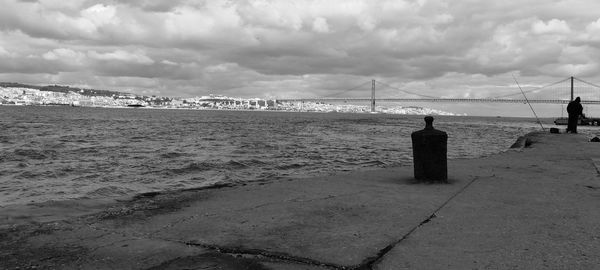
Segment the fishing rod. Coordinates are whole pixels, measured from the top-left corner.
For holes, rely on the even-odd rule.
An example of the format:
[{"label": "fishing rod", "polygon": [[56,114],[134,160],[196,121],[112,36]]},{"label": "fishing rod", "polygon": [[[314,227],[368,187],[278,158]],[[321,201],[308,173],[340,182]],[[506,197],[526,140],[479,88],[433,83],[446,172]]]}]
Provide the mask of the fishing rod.
[{"label": "fishing rod", "polygon": [[533,113],[536,118],[537,121],[541,127],[544,132],[545,130],[542,124],[533,108],[525,94],[513,73],[512,76],[514,80],[519,88],[526,101]]}]

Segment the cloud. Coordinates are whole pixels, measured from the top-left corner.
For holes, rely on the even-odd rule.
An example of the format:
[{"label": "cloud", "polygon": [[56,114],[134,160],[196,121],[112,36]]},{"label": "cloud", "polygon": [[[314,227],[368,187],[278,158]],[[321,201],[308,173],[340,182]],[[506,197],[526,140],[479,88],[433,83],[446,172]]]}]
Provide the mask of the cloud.
[{"label": "cloud", "polygon": [[74,51],[74,50],[66,48],[58,48],[51,51],[45,52],[42,56],[43,59],[51,61],[61,61],[71,63],[81,63],[86,57],[84,53]]},{"label": "cloud", "polygon": [[112,6],[100,4],[97,4],[81,11],[81,18],[85,18],[93,23],[97,27],[101,27],[105,25],[114,24],[119,24],[119,20],[116,16],[116,7]]},{"label": "cloud", "polygon": [[599,19],[595,21],[590,23],[586,26],[586,32],[589,33],[596,33],[600,32],[600,19]]},{"label": "cloud", "polygon": [[535,81],[573,75],[589,76],[591,81],[599,81],[600,38],[600,18],[595,11],[600,9],[600,3],[581,0],[568,0],[551,3],[541,0],[503,1],[347,0],[299,0],[295,1],[249,0],[160,1],[156,0],[108,1],[84,0],[70,1],[48,0],[29,1],[5,0],[0,11],[0,58],[13,60],[0,62],[0,78],[38,78],[37,84],[49,79],[100,87],[123,87],[137,91],[145,88],[166,95],[200,95],[216,91],[235,95],[262,96],[325,95],[375,78],[408,87],[432,87],[419,89],[432,95],[459,96],[480,96],[491,92],[488,81],[501,84],[504,75],[515,73]]},{"label": "cloud", "polygon": [[537,21],[532,25],[532,29],[533,33],[538,34],[568,34],[572,31],[568,25],[564,20],[552,19],[551,21],[545,22],[541,21]]},{"label": "cloud", "polygon": [[0,47],[0,57],[9,57],[11,55],[6,49],[1,46]]},{"label": "cloud", "polygon": [[111,52],[101,53],[91,50],[93,51],[88,51],[87,55],[92,59],[100,60],[105,61],[118,61],[134,63],[145,65],[149,65],[154,63],[155,61],[146,55],[143,51],[139,50],[134,52],[130,52],[122,50],[118,50]]},{"label": "cloud", "polygon": [[329,26],[326,19],[322,17],[318,17],[313,21],[312,28],[315,32],[320,33],[327,33],[331,30],[329,30]]}]

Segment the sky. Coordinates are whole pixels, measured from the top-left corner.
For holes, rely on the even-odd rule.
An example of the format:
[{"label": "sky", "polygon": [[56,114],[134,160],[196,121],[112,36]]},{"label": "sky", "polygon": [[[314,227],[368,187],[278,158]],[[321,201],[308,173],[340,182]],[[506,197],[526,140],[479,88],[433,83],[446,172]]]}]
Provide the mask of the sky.
[{"label": "sky", "polygon": [[[336,96],[370,97],[371,79],[377,80],[377,95],[381,97],[407,97],[402,90],[429,96],[461,98],[483,98],[520,92],[513,76],[525,90],[555,82],[573,76],[600,84],[600,0],[523,0],[517,1],[429,0],[241,0],[237,1],[217,0],[137,0],[121,1],[75,0],[3,0],[0,12],[0,81],[45,85],[54,84],[123,91],[144,95],[191,97],[212,94],[236,97],[289,98]],[[442,105],[449,110],[486,112],[489,106]],[[519,112],[525,113],[530,109],[520,105]],[[504,107],[493,107],[500,113]]]}]

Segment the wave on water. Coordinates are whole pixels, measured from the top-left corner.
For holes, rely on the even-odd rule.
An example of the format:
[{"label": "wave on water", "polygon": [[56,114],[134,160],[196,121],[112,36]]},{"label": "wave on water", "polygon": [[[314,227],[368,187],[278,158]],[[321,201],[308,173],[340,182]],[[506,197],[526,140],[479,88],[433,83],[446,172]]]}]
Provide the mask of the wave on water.
[{"label": "wave on water", "polygon": [[25,160],[29,159],[40,160],[51,158],[53,158],[57,156],[57,151],[53,150],[47,150],[49,149],[43,150],[36,149],[18,148],[20,149],[15,149],[13,153],[14,153],[15,160]]},{"label": "wave on water", "polygon": [[161,158],[170,159],[174,158],[178,158],[184,156],[184,154],[179,152],[167,152],[169,153],[164,153],[160,155]]},{"label": "wave on water", "polygon": [[138,193],[136,191],[131,189],[120,186],[116,186],[112,185],[110,186],[102,187],[86,192],[84,196],[82,197],[93,199],[110,197],[114,197],[129,196],[133,194]]},{"label": "wave on water", "polygon": [[205,171],[210,170],[215,168],[217,166],[213,163],[209,162],[193,162],[179,168],[170,169],[169,171],[175,174],[188,174],[192,173]]},{"label": "wave on water", "polygon": [[306,163],[291,163],[293,164],[288,164],[276,166],[277,169],[282,170],[298,169],[304,167],[308,166],[308,164]]},{"label": "wave on water", "polygon": [[244,169],[264,165],[265,163],[259,160],[251,159],[252,160],[242,161],[230,160],[225,162],[218,160],[196,162],[192,162],[185,165],[181,167],[177,168],[168,169],[167,171],[174,174],[192,174],[198,172],[213,170],[225,170],[227,171]]},{"label": "wave on water", "polygon": [[367,167],[383,167],[388,165],[388,164],[382,161],[378,160],[372,160],[374,161],[370,161],[358,163],[356,165]]},{"label": "wave on water", "polygon": [[[175,110],[133,110],[57,107],[0,107],[0,113],[5,119],[0,125],[4,132],[0,138],[0,150],[0,205],[82,197],[107,197],[127,195],[150,191],[193,188],[219,183],[241,183],[249,181],[275,181],[289,177],[304,177],[369,168],[378,168],[410,164],[412,158],[410,132],[423,128],[423,118],[419,116],[355,114],[328,114]],[[516,138],[537,128],[535,121],[485,119],[436,117],[436,127],[449,133],[448,158],[477,157],[500,152],[508,148]],[[36,123],[24,123],[34,118]],[[494,125],[489,121],[503,121]]]}]

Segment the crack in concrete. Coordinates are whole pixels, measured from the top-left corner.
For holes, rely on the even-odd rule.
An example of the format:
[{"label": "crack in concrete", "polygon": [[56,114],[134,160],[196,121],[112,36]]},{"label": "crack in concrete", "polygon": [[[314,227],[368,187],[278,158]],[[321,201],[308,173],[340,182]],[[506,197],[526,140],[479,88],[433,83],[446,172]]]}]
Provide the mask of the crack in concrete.
[{"label": "crack in concrete", "polygon": [[592,164],[596,170],[597,174],[600,175],[600,159],[596,158],[592,158],[590,159],[592,163]]},{"label": "crack in concrete", "polygon": [[[426,218],[417,225],[407,232],[403,237],[396,241],[391,243],[384,248],[379,251],[376,256],[370,257],[364,260],[356,269],[373,269],[373,266],[380,262],[382,258],[396,246],[406,239],[419,228],[425,224],[430,222],[433,218],[437,217],[437,213],[456,197],[462,193],[478,179],[481,177],[476,176],[462,188],[443,203],[443,204],[433,211],[433,213]],[[496,175],[492,175],[488,177],[493,177]]]},{"label": "crack in concrete", "polygon": [[345,270],[348,269],[356,269],[353,267],[349,267],[320,261],[309,258],[296,256],[281,252],[275,252],[249,248],[237,247],[228,247],[192,242],[187,242],[179,242],[191,246],[196,246],[200,247],[223,254],[226,254],[234,256],[239,255],[251,256],[255,258],[265,258],[277,261],[284,262],[306,265],[322,267],[333,269]]}]

